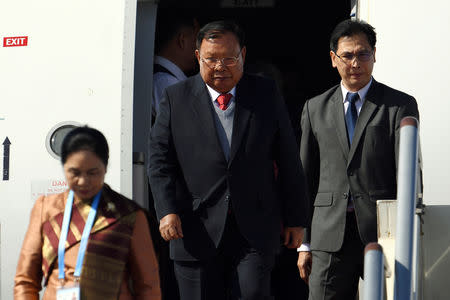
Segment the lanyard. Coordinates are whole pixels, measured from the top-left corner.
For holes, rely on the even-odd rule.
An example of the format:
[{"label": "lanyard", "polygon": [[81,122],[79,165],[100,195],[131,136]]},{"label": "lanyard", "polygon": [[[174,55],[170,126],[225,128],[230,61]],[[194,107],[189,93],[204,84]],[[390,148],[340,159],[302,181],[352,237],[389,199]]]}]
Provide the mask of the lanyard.
[{"label": "lanyard", "polygon": [[[72,210],[74,194],[73,190],[70,190],[65,208],[63,221],[61,229],[61,233],[59,241],[58,250],[58,257],[59,279],[64,280],[65,276],[64,269],[65,247],[69,226]],[[101,189],[97,194],[94,199],[87,219],[84,228],[81,239],[80,244],[74,276],[77,278],[81,276],[81,270],[85,252],[88,240],[94,221],[96,215],[97,209],[101,194]]]}]

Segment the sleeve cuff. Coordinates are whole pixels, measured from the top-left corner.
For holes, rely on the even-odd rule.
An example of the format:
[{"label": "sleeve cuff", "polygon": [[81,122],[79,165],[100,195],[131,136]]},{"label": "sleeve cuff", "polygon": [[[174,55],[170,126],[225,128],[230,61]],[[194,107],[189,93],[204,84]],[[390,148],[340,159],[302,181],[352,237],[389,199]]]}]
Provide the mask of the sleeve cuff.
[{"label": "sleeve cuff", "polygon": [[298,249],[297,247],[297,252],[308,252],[312,251],[310,249],[310,244],[306,243],[303,243]]}]

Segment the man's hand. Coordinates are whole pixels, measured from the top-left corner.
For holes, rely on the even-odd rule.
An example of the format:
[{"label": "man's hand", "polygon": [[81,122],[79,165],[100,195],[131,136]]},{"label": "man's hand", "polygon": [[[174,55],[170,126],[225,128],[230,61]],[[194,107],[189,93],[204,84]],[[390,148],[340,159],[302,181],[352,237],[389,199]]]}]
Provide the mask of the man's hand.
[{"label": "man's hand", "polygon": [[307,251],[300,251],[298,256],[298,260],[297,265],[300,273],[300,277],[308,284],[309,284],[309,277],[311,272],[312,262],[312,256],[311,252]]},{"label": "man's hand", "polygon": [[298,248],[302,244],[304,233],[304,228],[302,227],[285,227],[283,232],[284,238],[284,245],[289,248]]},{"label": "man's hand", "polygon": [[160,232],[161,235],[164,240],[168,241],[176,239],[183,238],[182,228],[181,224],[181,220],[177,214],[168,214],[161,219],[159,228]]}]

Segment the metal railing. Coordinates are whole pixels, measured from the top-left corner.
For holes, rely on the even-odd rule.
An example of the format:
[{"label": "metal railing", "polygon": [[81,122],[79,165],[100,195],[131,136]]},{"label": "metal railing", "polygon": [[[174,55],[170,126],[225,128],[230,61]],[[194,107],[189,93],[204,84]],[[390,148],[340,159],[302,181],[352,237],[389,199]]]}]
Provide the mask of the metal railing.
[{"label": "metal railing", "polygon": [[383,249],[381,245],[377,243],[373,242],[366,245],[364,253],[364,279],[363,300],[375,300],[386,299],[386,282],[385,278],[389,278],[391,275],[391,271],[386,259],[383,253]]},{"label": "metal railing", "polygon": [[[397,205],[395,242],[394,285],[393,300],[400,300],[422,299],[422,264],[421,225],[421,217],[423,213],[422,194],[422,182],[420,162],[419,136],[418,132],[419,122],[415,117],[404,117],[400,125],[400,134],[397,185]],[[386,262],[381,245],[377,243],[371,243],[366,246],[364,264],[364,281],[363,300],[377,300],[386,299]]]},{"label": "metal railing", "polygon": [[413,274],[414,232],[414,222],[417,197],[418,153],[418,124],[418,120],[412,117],[406,117],[401,121],[400,128],[400,137],[397,188],[397,225],[395,241],[395,270],[394,293],[394,299],[404,300],[412,298],[412,285],[414,278]]}]

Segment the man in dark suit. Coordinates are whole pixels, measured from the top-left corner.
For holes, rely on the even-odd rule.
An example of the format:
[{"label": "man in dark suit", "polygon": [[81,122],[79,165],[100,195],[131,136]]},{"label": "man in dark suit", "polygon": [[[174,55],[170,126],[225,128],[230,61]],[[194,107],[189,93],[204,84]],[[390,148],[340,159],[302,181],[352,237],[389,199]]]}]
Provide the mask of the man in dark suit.
[{"label": "man in dark suit", "polygon": [[301,277],[309,283],[310,299],[355,299],[358,288],[359,279],[363,274],[364,248],[367,243],[377,241],[377,228],[376,201],[380,199],[396,199],[396,180],[400,122],[403,117],[410,116],[418,118],[417,103],[413,97],[376,81],[371,75],[375,61],[376,34],[372,26],[362,21],[346,20],[337,25],[332,34],[330,42],[332,64],[338,71],[341,77],[341,83],[322,94],[306,102],[302,114],[301,160],[307,180],[308,193],[313,209],[312,224],[306,231],[304,244],[300,248],[298,264]]},{"label": "man in dark suit", "polygon": [[[196,56],[200,66],[200,74],[169,87],[165,91],[151,136],[150,145],[149,176],[162,236],[165,240],[170,240],[170,254],[174,262],[181,299],[270,299],[270,275],[282,236],[287,247],[299,247],[303,237],[303,227],[307,222],[307,209],[304,190],[304,178],[290,121],[282,99],[273,81],[261,77],[244,74],[243,69],[246,52],[243,32],[237,24],[227,21],[217,21],[205,25],[198,34]],[[278,169],[276,180],[274,169],[275,163]]]}]

